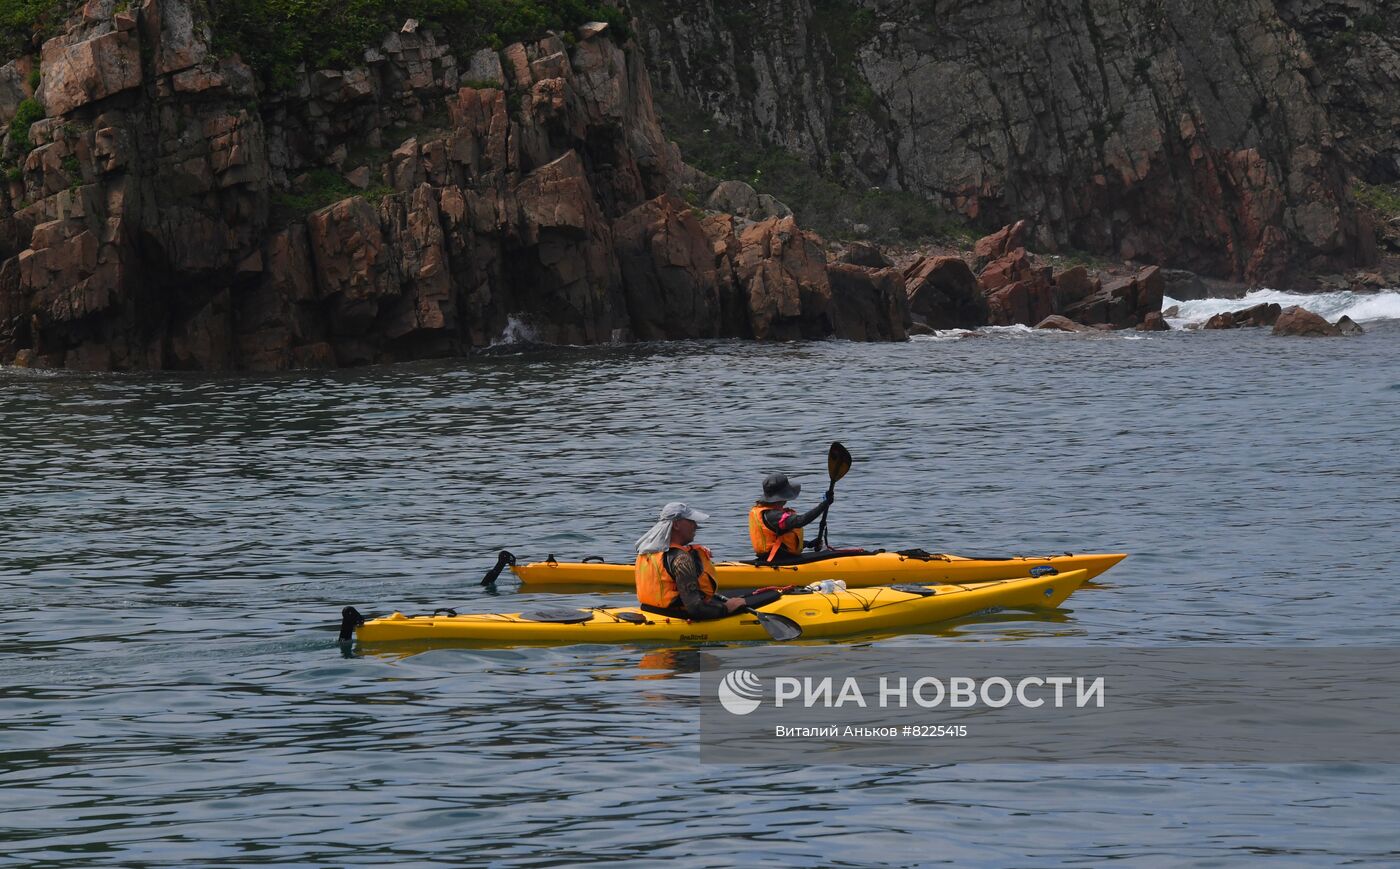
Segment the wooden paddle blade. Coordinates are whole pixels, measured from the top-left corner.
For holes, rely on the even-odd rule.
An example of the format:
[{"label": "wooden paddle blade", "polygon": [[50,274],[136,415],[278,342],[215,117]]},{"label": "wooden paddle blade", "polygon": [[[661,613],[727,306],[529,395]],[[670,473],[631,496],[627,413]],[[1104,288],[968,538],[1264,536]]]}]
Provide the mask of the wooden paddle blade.
[{"label": "wooden paddle blade", "polygon": [[761,612],[750,607],[744,607],[745,611],[755,616],[771,639],[781,642],[799,638],[802,634],[802,629],[796,622],[784,616]]},{"label": "wooden paddle blade", "polygon": [[829,450],[828,459],[829,479],[833,483],[841,479],[849,472],[853,461],[851,454],[840,442],[833,442]]}]

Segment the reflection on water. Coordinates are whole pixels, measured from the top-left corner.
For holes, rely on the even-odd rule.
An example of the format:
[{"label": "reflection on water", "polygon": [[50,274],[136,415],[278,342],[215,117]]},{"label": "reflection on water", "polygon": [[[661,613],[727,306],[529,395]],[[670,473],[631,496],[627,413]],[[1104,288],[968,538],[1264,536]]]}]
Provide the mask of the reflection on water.
[{"label": "reflection on water", "polygon": [[[996,554],[1096,549],[1134,554],[1055,613],[987,615],[860,643],[912,651],[961,642],[1054,645],[1391,643],[1400,610],[1391,569],[1400,501],[1399,325],[1376,322],[1354,341],[1287,341],[1252,332],[1093,337],[1021,335],[888,346],[699,344],[502,355],[444,363],[262,377],[88,376],[0,371],[0,528],[0,604],[4,604],[0,832],[10,859],[33,865],[428,864],[461,855],[505,865],[624,860],[720,864],[770,862],[1014,865],[1125,860],[1215,863],[1264,854],[1297,862],[1395,862],[1400,776],[1387,767],[845,767],[754,769],[696,763],[696,680],[714,650],[588,646],[341,655],[332,632],[343,604],[369,612],[492,611],[625,602],[625,594],[480,589],[478,581],[503,547],[526,559],[596,555],[623,560],[662,502],[682,499],[714,515],[700,536],[724,558],[743,554],[745,512],[765,474],[779,469],[820,491],[827,443],[841,439],[858,457],[830,513],[832,542]],[[774,370],[810,372],[778,399],[753,391]],[[801,647],[838,662],[844,643],[811,642]]]}]

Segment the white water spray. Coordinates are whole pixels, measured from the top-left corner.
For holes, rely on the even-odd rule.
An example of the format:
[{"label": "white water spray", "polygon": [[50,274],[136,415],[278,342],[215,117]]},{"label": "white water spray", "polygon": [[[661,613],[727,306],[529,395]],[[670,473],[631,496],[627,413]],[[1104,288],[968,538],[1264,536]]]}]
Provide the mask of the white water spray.
[{"label": "white water spray", "polygon": [[1225,299],[1215,298],[1185,301],[1164,298],[1163,311],[1175,306],[1179,309],[1175,317],[1168,318],[1168,323],[1174,328],[1202,324],[1216,314],[1242,310],[1259,304],[1276,303],[1285,308],[1296,305],[1317,314],[1334,323],[1345,315],[1358,322],[1392,319],[1400,319],[1400,290],[1388,290],[1375,293],[1358,293],[1350,291],[1339,291],[1316,294],[1307,294],[1269,289],[1251,291],[1241,299]]}]

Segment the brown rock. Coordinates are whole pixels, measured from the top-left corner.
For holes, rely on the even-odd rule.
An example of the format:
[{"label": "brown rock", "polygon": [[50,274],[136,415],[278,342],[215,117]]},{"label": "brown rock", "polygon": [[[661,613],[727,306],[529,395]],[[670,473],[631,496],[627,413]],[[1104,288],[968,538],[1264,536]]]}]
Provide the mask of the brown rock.
[{"label": "brown rock", "polygon": [[841,262],[828,265],[828,275],[835,312],[835,337],[859,341],[901,341],[907,339],[906,324],[909,320],[908,299],[903,275],[895,268],[873,269]]},{"label": "brown rock", "polygon": [[535,315],[541,326],[541,340],[556,343],[595,343],[611,340],[614,330],[624,325],[626,305],[610,231],[596,200],[580,155],[572,151],[533,172],[512,190],[516,206],[512,243],[523,249],[511,255],[513,275],[526,288],[524,313]]},{"label": "brown rock", "polygon": [[69,45],[66,37],[55,37],[44,44],[42,64],[43,73],[38,94],[39,100],[51,116],[66,114],[79,107],[140,85],[142,77],[138,43],[133,33],[112,31]]},{"label": "brown rock", "polygon": [[1352,286],[1358,286],[1364,289],[1373,290],[1379,290],[1393,285],[1393,282],[1388,280],[1378,272],[1365,272],[1357,275]]},{"label": "brown rock", "polygon": [[1036,324],[1035,329],[1051,329],[1068,332],[1089,333],[1096,332],[1096,329],[1076,323],[1060,315],[1051,315]]},{"label": "brown rock", "polygon": [[1326,321],[1323,317],[1299,306],[1291,306],[1282,310],[1274,325],[1272,334],[1279,335],[1318,337],[1339,337],[1343,335],[1342,330]]},{"label": "brown rock", "polygon": [[608,30],[609,25],[605,22],[594,21],[588,22],[578,27],[576,32],[577,38],[581,41],[591,39],[604,33]]},{"label": "brown rock", "polygon": [[455,312],[438,200],[431,186],[424,184],[407,196],[387,198],[381,213],[399,287],[399,296],[387,305],[379,325],[384,337],[395,341],[414,334],[417,344],[407,356],[440,355],[447,348],[437,340],[437,336],[454,324]]},{"label": "brown rock", "polygon": [[494,171],[504,171],[516,163],[513,153],[514,143],[510,133],[510,128],[505,91],[492,88],[478,90],[468,87],[461,89],[455,98],[448,100],[449,113],[455,132],[453,147],[455,158],[473,175]]},{"label": "brown rock", "polygon": [[95,24],[110,17],[114,10],[115,0],[86,0],[81,11],[81,22],[88,25]]},{"label": "brown rock", "polygon": [[1030,325],[1044,321],[1054,310],[1052,286],[1044,279],[1031,279],[1014,283],[986,293],[989,310],[989,324],[994,325]]},{"label": "brown rock", "polygon": [[1004,256],[1014,250],[1025,246],[1025,238],[1028,228],[1026,220],[1005,226],[1000,230],[975,242],[973,250],[975,261],[975,267],[980,268],[986,263]]},{"label": "brown rock", "polygon": [[748,294],[741,284],[736,268],[741,248],[735,228],[737,220],[730,214],[712,213],[704,215],[701,224],[713,253],[721,299],[721,335],[752,339],[752,326],[748,308]]},{"label": "brown rock", "polygon": [[1098,278],[1091,275],[1085,266],[1080,265],[1069,268],[1054,275],[1052,280],[1056,290],[1057,301],[1061,309],[1074,305],[1100,290],[1102,286]]},{"label": "brown rock", "polygon": [[515,89],[527,90],[534,82],[530,69],[530,62],[525,47],[520,43],[515,43],[503,49],[504,69],[509,82]]},{"label": "brown rock", "polygon": [[1014,283],[1031,279],[1034,267],[1026,250],[1022,247],[1018,247],[988,263],[978,274],[978,285],[984,291],[996,290]]},{"label": "brown rock", "polygon": [[149,20],[143,27],[148,28],[147,37],[156,46],[155,59],[155,71],[157,75],[164,75],[192,67],[204,61],[209,55],[207,26],[196,22],[191,6],[186,0],[161,0],[147,4],[147,11],[142,15]]},{"label": "brown rock", "polygon": [[538,59],[531,62],[530,67],[531,75],[535,82],[541,82],[547,79],[561,79],[572,77],[572,73],[567,54],[561,51]]},{"label": "brown rock", "polygon": [[964,328],[968,330],[989,324],[989,312],[987,301],[979,289],[976,277],[965,261],[955,256],[931,256],[922,258],[909,266],[904,272],[911,314],[936,329]]},{"label": "brown rock", "polygon": [[1165,293],[1165,279],[1160,268],[1156,266],[1149,266],[1139,271],[1136,275],[1135,316],[1140,322],[1148,313],[1161,310]]},{"label": "brown rock", "polygon": [[1273,326],[1283,310],[1277,303],[1264,303],[1242,310],[1222,313],[1212,316],[1202,328],[1207,329],[1227,329],[1249,327]]},{"label": "brown rock", "polygon": [[837,259],[841,262],[876,269],[894,267],[894,262],[880,251],[879,247],[873,243],[856,241],[849,244]]},{"label": "brown rock", "polygon": [[[256,286],[234,295],[234,317],[239,367],[261,371],[284,370],[295,365],[294,344],[314,339],[321,327],[318,308],[313,305],[317,295],[306,226],[298,224],[271,237],[264,246],[260,258],[265,264]],[[332,354],[329,366],[336,364]]]},{"label": "brown rock", "polygon": [[376,299],[397,294],[397,284],[390,275],[389,255],[377,211],[361,197],[351,197],[313,213],[308,219],[309,240],[320,296],[339,297],[347,314],[357,314],[343,319],[342,326],[353,320],[361,329],[377,312]]},{"label": "brown rock", "polygon": [[741,287],[747,292],[753,336],[759,340],[786,340],[830,336],[834,330],[831,292],[824,251],[817,238],[801,231],[792,217],[770,219],[750,226],[739,234],[740,251],[736,264],[736,271]]},{"label": "brown rock", "polygon": [[1053,314],[1056,310],[1054,286],[1051,282],[1049,268],[1035,266],[1025,249],[1019,247],[988,264],[978,277],[978,284],[986,295],[989,308],[989,323],[993,325],[1034,324]]},{"label": "brown rock", "polygon": [[1170,331],[1171,327],[1166,321],[1161,311],[1149,312],[1144,318],[1142,322],[1135,328],[1139,331]]},{"label": "brown rock", "polygon": [[683,201],[669,194],[640,205],[613,222],[612,232],[623,279],[623,287],[633,333],[640,340],[708,338],[720,336],[721,290],[713,248],[703,227]]},{"label": "brown rock", "polygon": [[1152,266],[1143,269],[1131,276],[1116,279],[1104,284],[1100,290],[1073,304],[1063,306],[1062,314],[1078,322],[1096,324],[1107,322],[1118,328],[1131,328],[1142,322],[1148,313],[1160,311],[1165,284],[1159,268]]}]

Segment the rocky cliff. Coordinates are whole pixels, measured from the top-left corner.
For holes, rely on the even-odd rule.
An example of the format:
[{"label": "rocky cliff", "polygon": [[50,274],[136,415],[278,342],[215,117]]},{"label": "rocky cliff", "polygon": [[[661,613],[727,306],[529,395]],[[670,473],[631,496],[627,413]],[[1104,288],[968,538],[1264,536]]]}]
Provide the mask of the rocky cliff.
[{"label": "rocky cliff", "polygon": [[1352,172],[1372,182],[1396,181],[1400,117],[1400,8],[1391,0],[1093,0],[1030,5],[1013,0],[634,0],[657,86],[730,128],[811,158],[848,183],[914,191],[988,229],[1026,218],[1040,250],[1078,249],[1252,282],[1277,281],[1304,269],[1321,270],[1372,259],[1374,232],[1347,189]]},{"label": "rocky cliff", "polygon": [[[75,13],[0,70],[0,363],[84,369],[286,369],[455,355],[511,337],[558,343],[704,338],[902,340],[909,331],[1071,319],[1103,328],[1159,328],[1162,293],[1176,274],[1146,264],[1169,264],[1252,281],[1368,258],[1373,235],[1348,188],[1353,176],[1379,183],[1398,178],[1395,10],[1373,0],[1095,0],[1046,6],[901,0],[632,0],[632,33],[599,21],[496,48],[451,47],[439,30],[409,18],[331,69],[282,64],[256,71],[211,30],[210,6],[198,0],[52,0]],[[788,148],[851,185],[903,191],[901,205],[935,203],[993,231],[970,250],[906,249],[897,263],[869,245],[840,250],[802,228],[786,205],[749,186],[691,170],[664,131],[651,97],[655,87],[755,141]],[[1034,254],[1071,247],[1136,262],[1114,275],[1054,267]]]},{"label": "rocky cliff", "polygon": [[[269,91],[237,55],[215,53],[208,25],[186,0],[145,0],[134,8],[114,0],[90,0],[35,57],[20,58],[0,70],[1,119],[11,127],[3,151],[12,164],[0,210],[0,362],[85,369],[138,368],[260,369],[353,364],[459,353],[494,342],[506,331],[552,344],[701,337],[904,337],[904,291],[865,274],[844,275],[834,291],[823,246],[787,218],[757,222],[695,210],[672,193],[686,169],[656,121],[641,52],[603,23],[460,58],[412,19],[364,52],[363,64],[346,69],[300,70],[289,87]],[[47,118],[15,117],[37,103]]]}]

